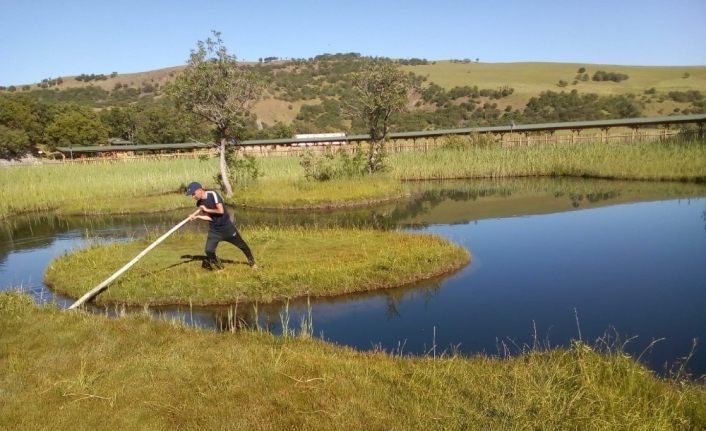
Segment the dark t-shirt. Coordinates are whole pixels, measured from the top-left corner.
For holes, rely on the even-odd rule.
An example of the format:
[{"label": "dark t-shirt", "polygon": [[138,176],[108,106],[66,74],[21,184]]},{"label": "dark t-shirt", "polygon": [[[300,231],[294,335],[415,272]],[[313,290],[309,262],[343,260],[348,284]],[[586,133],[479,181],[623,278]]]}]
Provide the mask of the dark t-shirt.
[{"label": "dark t-shirt", "polygon": [[209,229],[220,232],[224,232],[233,230],[234,226],[231,220],[224,202],[221,196],[217,192],[208,190],[204,199],[197,200],[196,205],[198,208],[202,205],[209,209],[216,209],[218,203],[222,203],[224,212],[223,214],[207,214],[213,219],[209,224]]}]

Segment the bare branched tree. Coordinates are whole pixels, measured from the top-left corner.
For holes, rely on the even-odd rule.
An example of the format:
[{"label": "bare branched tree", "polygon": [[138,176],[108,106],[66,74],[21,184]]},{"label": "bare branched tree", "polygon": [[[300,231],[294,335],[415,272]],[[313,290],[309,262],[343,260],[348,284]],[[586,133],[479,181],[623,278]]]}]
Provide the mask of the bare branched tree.
[{"label": "bare branched tree", "polygon": [[353,88],[355,97],[348,106],[350,113],[363,121],[368,129],[371,138],[367,161],[367,167],[368,173],[373,173],[384,169],[385,143],[389,130],[392,114],[406,110],[411,84],[407,76],[396,64],[388,60],[377,60],[372,62],[362,70],[353,75]]},{"label": "bare branched tree", "polygon": [[226,157],[226,144],[229,138],[235,138],[237,126],[249,115],[251,107],[261,96],[264,85],[260,78],[248,68],[237,64],[235,56],[228,53],[222,41],[220,32],[213,31],[213,39],[209,38],[204,41],[198,41],[196,50],[192,50],[186,69],[181,73],[167,91],[174,100],[177,106],[193,113],[214,125],[218,134],[220,158],[220,170],[226,196],[231,197],[233,193],[227,170]]}]

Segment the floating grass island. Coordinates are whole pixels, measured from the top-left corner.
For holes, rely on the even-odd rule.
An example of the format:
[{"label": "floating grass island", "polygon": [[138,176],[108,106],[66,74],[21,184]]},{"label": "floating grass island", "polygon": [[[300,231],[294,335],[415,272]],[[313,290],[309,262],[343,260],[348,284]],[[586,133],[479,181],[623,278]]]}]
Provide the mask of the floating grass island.
[{"label": "floating grass island", "polygon": [[[342,229],[259,228],[246,230],[243,235],[252,249],[260,268],[256,270],[250,269],[241,251],[226,242],[219,245],[218,255],[224,262],[224,270],[210,271],[201,268],[206,234],[189,232],[172,236],[148,254],[97,298],[98,303],[116,303],[132,305],[171,305],[182,304],[205,305],[245,302],[269,302],[289,298],[309,296],[328,296],[395,287],[441,275],[459,269],[470,261],[468,250],[433,235],[389,231]],[[46,283],[58,292],[74,297],[80,297],[112,274],[150,244],[150,239],[126,242],[98,245],[58,258],[50,264],[45,275]]]}]

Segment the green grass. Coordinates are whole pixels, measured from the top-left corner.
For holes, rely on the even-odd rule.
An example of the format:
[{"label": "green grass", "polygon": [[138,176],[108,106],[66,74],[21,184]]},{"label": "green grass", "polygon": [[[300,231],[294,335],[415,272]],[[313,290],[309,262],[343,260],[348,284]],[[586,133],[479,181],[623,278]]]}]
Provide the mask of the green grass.
[{"label": "green grass", "polygon": [[[98,297],[98,302],[113,302],[138,305],[147,304],[215,304],[242,301],[268,302],[279,299],[308,296],[329,296],[398,286],[450,272],[465,265],[471,258],[466,250],[433,235],[370,230],[340,229],[262,228],[243,231],[243,236],[251,248],[260,268],[257,272],[247,266],[242,252],[228,243],[220,243],[218,251],[219,258],[227,260],[224,270],[211,272],[201,269],[201,259],[180,258],[186,255],[202,255],[206,234],[188,233],[171,237],[147,255]],[[99,245],[58,258],[49,265],[45,277],[46,283],[57,291],[78,298],[112,274],[150,244],[150,239],[106,245]]]},{"label": "green grass", "polygon": [[294,177],[275,180],[262,179],[255,185],[241,190],[233,200],[235,204],[263,208],[298,209],[327,208],[337,208],[349,206],[358,206],[398,199],[409,194],[407,188],[396,180],[387,176],[381,176],[332,180],[323,182],[309,181],[302,177],[298,178]]},{"label": "green grass", "polygon": [[261,332],[214,333],[137,315],[111,319],[82,312],[68,312],[49,307],[38,307],[24,295],[1,293],[0,300],[0,383],[3,401],[0,405],[0,428],[9,429],[272,429],[330,430],[335,429],[503,429],[697,430],[706,428],[706,391],[703,384],[662,380],[618,350],[601,353],[579,342],[568,350],[530,351],[518,356],[501,359],[484,356],[402,357],[373,352],[358,352],[304,336],[277,337]]},{"label": "green grass", "polygon": [[[195,180],[210,188],[218,188],[213,178],[218,170],[217,158],[205,160],[196,159],[152,160],[141,160],[79,164],[44,165],[28,167],[13,167],[0,169],[0,219],[26,213],[53,211],[64,215],[87,214],[121,214],[145,212],[156,212],[194,206],[193,200],[182,193],[188,183]],[[361,205],[399,198],[408,194],[406,188],[391,177],[362,178],[345,181],[315,182],[306,180],[297,156],[285,157],[263,157],[257,158],[265,175],[253,184],[234,184],[235,194],[231,204],[273,208],[319,208]]]},{"label": "green grass", "polygon": [[215,160],[203,161],[196,159],[180,159],[160,161],[143,160],[137,161],[100,162],[84,164],[51,164],[27,167],[13,167],[0,169],[0,181],[3,185],[1,192],[0,217],[31,212],[43,212],[55,210],[65,214],[98,213],[117,213],[134,211],[138,206],[141,211],[154,212],[194,204],[178,192],[196,178],[203,178],[205,182],[213,177],[217,165]]},{"label": "green grass", "polygon": [[[533,176],[582,176],[617,179],[704,181],[706,177],[706,144],[702,141],[672,141],[663,142],[547,144],[477,147],[462,151],[446,150],[419,151],[391,154],[389,160],[390,172],[370,178],[324,182],[306,181],[297,156],[258,157],[264,177],[251,184],[234,184],[235,194],[230,204],[270,208],[320,208],[359,205],[399,198],[410,193],[409,187],[398,183],[398,179],[487,178]],[[24,213],[55,211],[61,214],[117,214],[160,211],[193,206],[193,201],[180,192],[190,181],[198,180],[207,187],[216,187],[213,178],[217,170],[217,159],[187,159],[154,161],[102,162],[87,164],[0,168],[0,219]]]}]

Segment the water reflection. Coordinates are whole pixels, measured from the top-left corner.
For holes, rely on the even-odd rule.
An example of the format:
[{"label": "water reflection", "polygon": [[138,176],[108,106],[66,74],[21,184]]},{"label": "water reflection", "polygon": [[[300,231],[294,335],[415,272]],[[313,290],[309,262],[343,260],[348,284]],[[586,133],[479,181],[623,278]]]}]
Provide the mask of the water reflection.
[{"label": "water reflection", "polygon": [[[393,204],[339,211],[287,212],[232,209],[242,228],[258,224],[287,226],[401,228],[439,234],[468,248],[474,256],[471,265],[454,274],[404,288],[311,300],[311,312],[306,300],[291,301],[286,309],[282,304],[239,304],[226,307],[166,307],[147,310],[158,318],[179,320],[200,327],[226,331],[243,327],[268,329],[276,333],[299,328],[309,315],[313,316],[313,335],[361,349],[380,348],[424,355],[432,345],[465,353],[485,352],[492,353],[534,342],[534,330],[545,344],[562,345],[577,337],[576,309],[584,339],[596,339],[611,325],[624,336],[638,335],[633,348],[638,353],[654,338],[666,337],[644,357],[655,370],[689,352],[693,337],[706,338],[706,279],[704,223],[706,219],[706,186],[695,184],[624,182],[571,179],[535,179],[531,180],[424,182],[414,183],[415,197]],[[64,307],[74,301],[54,295],[42,283],[43,272],[52,258],[97,241],[123,240],[165,231],[189,213],[184,210],[154,215],[103,217],[59,217],[48,215],[18,217],[3,224],[0,233],[0,289],[23,285],[39,302],[53,301]],[[692,372],[706,373],[706,356],[702,347],[692,360]],[[93,309],[111,315],[146,310],[107,306]]]}]

